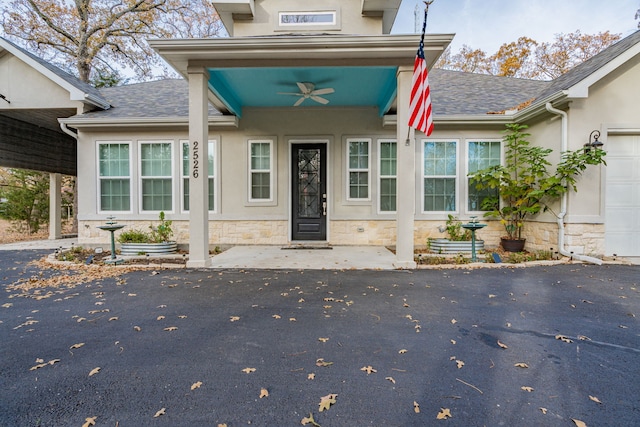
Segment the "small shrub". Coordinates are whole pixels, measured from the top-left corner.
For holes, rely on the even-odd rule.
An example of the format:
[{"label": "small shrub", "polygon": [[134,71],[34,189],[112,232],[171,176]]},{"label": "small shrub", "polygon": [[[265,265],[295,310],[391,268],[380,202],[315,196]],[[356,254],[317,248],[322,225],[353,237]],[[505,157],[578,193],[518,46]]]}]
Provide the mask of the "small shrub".
[{"label": "small shrub", "polygon": [[152,243],[159,243],[168,242],[173,234],[172,225],[172,220],[165,220],[165,214],[162,210],[159,215],[160,224],[155,227],[151,225],[148,227],[151,229],[150,236]]},{"label": "small shrub", "polygon": [[123,230],[117,238],[118,242],[123,243],[150,243],[151,239],[150,234],[142,230],[136,229],[131,229],[129,230]]},{"label": "small shrub", "polygon": [[462,222],[458,220],[458,218],[448,213],[448,218],[446,222],[446,231],[451,241],[464,241],[471,240],[471,231],[467,230],[462,227]]}]

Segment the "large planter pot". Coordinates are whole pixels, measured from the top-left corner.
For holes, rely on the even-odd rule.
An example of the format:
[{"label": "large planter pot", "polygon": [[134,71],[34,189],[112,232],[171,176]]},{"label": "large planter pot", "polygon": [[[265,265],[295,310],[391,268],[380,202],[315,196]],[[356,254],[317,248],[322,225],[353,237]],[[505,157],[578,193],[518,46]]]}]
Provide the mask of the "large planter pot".
[{"label": "large planter pot", "polygon": [[121,243],[121,255],[139,255],[144,254],[155,255],[176,253],[177,249],[177,242],[173,241],[172,242],[152,243]]},{"label": "large planter pot", "polygon": [[504,250],[510,252],[523,252],[526,240],[527,239],[517,239],[501,238],[501,244]]},{"label": "large planter pot", "polygon": [[[452,241],[448,239],[429,239],[429,247],[432,252],[442,254],[472,253],[472,241]],[[484,241],[482,240],[476,239],[475,244],[475,248],[476,252],[483,251],[484,249]]]}]

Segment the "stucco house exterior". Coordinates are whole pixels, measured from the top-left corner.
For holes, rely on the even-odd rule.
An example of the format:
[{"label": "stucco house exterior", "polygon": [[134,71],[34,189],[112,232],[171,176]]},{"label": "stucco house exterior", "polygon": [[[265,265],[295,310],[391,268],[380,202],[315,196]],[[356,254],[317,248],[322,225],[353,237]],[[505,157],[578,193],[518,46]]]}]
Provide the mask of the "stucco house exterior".
[{"label": "stucco house exterior", "polygon": [[[57,117],[63,131],[77,138],[77,173],[79,185],[79,244],[106,244],[108,235],[97,228],[111,215],[129,226],[144,228],[163,211],[173,222],[178,242],[189,245],[191,267],[208,266],[210,246],[323,244],[396,246],[397,267],[412,267],[414,246],[424,246],[428,237],[442,237],[438,229],[450,213],[464,220],[481,215],[477,191],[468,184],[467,173],[503,161],[503,131],[506,123],[528,124],[532,143],[553,149],[556,162],[562,150],[582,148],[596,129],[607,153],[607,166],[591,167],[578,181],[578,193],[570,193],[552,214],[539,215],[525,231],[529,250],[554,248],[578,256],[640,256],[640,83],[640,31],[629,36],[554,81],[535,81],[430,69],[455,35],[451,34],[426,34],[425,45],[436,130],[428,137],[408,127],[409,90],[419,36],[390,34],[401,0],[326,0],[309,4],[288,0],[214,0],[230,38],[151,40],[150,44],[183,78],[101,89],[93,105],[84,97],[73,113]],[[479,234],[487,244],[497,246],[504,229],[498,221],[491,221]],[[4,73],[0,61],[0,94],[17,75]],[[24,52],[20,48],[2,45],[7,52]],[[8,108],[0,102],[0,114]]]}]

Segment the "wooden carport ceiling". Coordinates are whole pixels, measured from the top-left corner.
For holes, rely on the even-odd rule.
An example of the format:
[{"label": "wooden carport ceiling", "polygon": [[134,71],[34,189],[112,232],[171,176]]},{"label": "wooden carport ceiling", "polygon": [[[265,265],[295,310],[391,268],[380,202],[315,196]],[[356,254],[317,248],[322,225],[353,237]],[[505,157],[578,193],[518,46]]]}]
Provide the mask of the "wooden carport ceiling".
[{"label": "wooden carport ceiling", "polygon": [[19,110],[3,110],[0,114],[0,166],[36,170],[45,172],[66,174],[75,176],[77,172],[77,162],[76,140],[62,131],[59,126],[57,118],[68,117],[76,113],[76,109],[21,109]]}]

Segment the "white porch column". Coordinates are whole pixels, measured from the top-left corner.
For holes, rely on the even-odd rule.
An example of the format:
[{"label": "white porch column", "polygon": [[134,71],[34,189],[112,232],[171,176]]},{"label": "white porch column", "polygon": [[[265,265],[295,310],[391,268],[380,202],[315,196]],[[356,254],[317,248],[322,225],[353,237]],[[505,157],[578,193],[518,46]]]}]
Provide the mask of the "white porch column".
[{"label": "white porch column", "polygon": [[49,205],[49,239],[60,239],[62,236],[61,211],[61,203],[62,199],[61,194],[61,174],[57,173],[50,173],[50,192],[49,196],[50,200]]},{"label": "white porch column", "polygon": [[190,173],[189,182],[189,260],[186,266],[197,268],[207,267],[210,265],[209,246],[208,217],[208,99],[208,73],[204,67],[188,67],[189,100],[189,140],[190,160],[189,169]]},{"label": "white porch column", "polygon": [[414,259],[414,226],[416,185],[415,168],[415,158],[416,144],[412,129],[409,141],[409,128],[408,124],[409,116],[410,94],[413,71],[413,67],[399,67],[397,77],[397,187],[396,192],[397,196],[396,215],[397,235],[396,240],[396,258],[395,267],[400,268],[417,268]]}]

